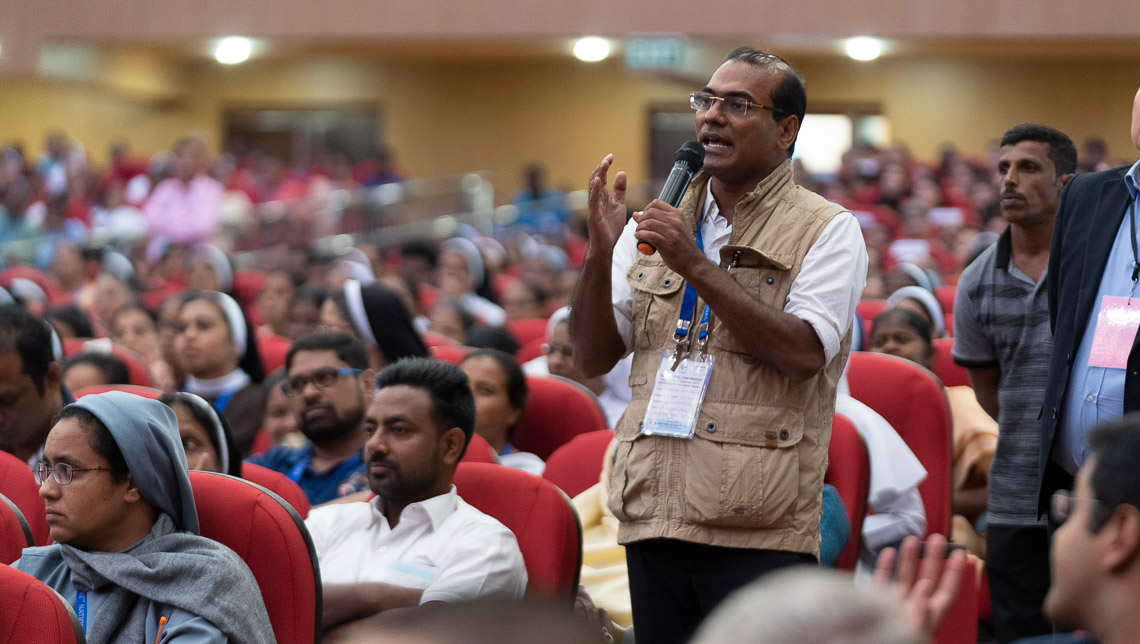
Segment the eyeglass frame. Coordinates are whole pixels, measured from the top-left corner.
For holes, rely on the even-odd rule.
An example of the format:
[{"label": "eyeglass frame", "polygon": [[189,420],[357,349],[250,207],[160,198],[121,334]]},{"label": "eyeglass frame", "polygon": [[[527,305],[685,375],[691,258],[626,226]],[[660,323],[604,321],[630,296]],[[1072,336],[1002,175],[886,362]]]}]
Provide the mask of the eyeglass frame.
[{"label": "eyeglass frame", "polygon": [[[35,480],[38,486],[42,486],[47,480],[46,472],[51,472],[51,477],[57,485],[68,485],[74,481],[74,473],[79,472],[102,471],[115,471],[114,468],[108,467],[84,468],[76,467],[68,463],[60,462],[53,465],[49,465],[41,460],[32,471]],[[60,467],[66,474],[66,481],[60,479]]]},{"label": "eyeglass frame", "polygon": [[[330,380],[325,384],[321,384],[314,375],[318,373],[329,373],[325,368],[321,368],[305,376],[300,375],[286,378],[282,384],[282,391],[286,397],[292,398],[298,396],[309,383],[322,390],[332,386],[341,379],[347,376],[354,376],[363,373],[364,369],[344,368],[326,368],[335,372],[335,380]],[[298,388],[294,388],[293,380],[303,378],[304,380]]]},{"label": "eyeglass frame", "polygon": [[[781,120],[791,115],[789,111],[772,106],[756,103],[743,96],[735,95],[723,97],[702,90],[689,93],[690,107],[695,113],[712,110],[712,103],[707,107],[700,106],[697,102],[697,96],[707,97],[713,101],[721,103],[725,113],[742,118],[747,117],[748,107],[754,107],[772,112],[776,120]],[[743,114],[736,114],[725,101],[740,101],[745,105]]]}]

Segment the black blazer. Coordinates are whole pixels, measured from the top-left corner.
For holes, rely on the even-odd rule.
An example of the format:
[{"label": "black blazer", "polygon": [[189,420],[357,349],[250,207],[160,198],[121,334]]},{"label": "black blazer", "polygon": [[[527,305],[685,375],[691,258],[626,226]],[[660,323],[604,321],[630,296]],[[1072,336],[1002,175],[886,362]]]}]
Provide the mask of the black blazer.
[{"label": "black blazer", "polygon": [[[1063,190],[1052,236],[1047,281],[1051,325],[1054,341],[1041,415],[1042,427],[1039,473],[1040,491],[1039,512],[1048,510],[1050,497],[1055,491],[1072,485],[1072,477],[1050,459],[1056,436],[1057,419],[1061,416],[1074,356],[1081,342],[1116,234],[1130,206],[1131,198],[1123,179],[1130,166],[1100,172],[1076,175]],[[1140,355],[1135,340],[1128,361],[1124,399],[1124,411],[1140,410]]]}]

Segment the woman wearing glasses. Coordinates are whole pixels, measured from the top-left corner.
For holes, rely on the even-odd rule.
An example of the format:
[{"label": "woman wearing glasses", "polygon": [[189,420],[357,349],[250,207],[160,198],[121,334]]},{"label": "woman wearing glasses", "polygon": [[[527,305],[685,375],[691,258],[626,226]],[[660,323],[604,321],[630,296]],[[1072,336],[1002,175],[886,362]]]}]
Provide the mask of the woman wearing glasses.
[{"label": "woman wearing glasses", "polygon": [[174,413],[162,403],[122,392],[87,396],[63,409],[45,444],[44,461],[35,469],[54,545],[27,549],[13,566],[42,580],[73,605],[88,642],[186,642],[218,644],[229,642],[267,643],[275,641],[258,585],[246,565],[231,550],[198,535],[198,518]]},{"label": "woman wearing glasses", "polygon": [[241,454],[248,456],[259,428],[262,396],[260,385],[264,374],[253,331],[237,303],[228,295],[212,291],[194,291],[184,296],[178,315],[176,349],[187,375],[182,390],[199,395],[212,405],[217,412],[226,416]]}]

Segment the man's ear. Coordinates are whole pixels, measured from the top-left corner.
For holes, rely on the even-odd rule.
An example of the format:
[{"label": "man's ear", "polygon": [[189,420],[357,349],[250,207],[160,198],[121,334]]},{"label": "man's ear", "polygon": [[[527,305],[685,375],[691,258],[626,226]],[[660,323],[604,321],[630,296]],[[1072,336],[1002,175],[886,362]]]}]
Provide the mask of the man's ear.
[{"label": "man's ear", "polygon": [[800,122],[798,117],[794,115],[789,115],[777,122],[778,130],[777,140],[781,148],[785,150],[790,149],[794,144],[798,135],[798,131],[800,127]]},{"label": "man's ear", "polygon": [[457,465],[463,454],[467,441],[464,431],[458,427],[451,427],[440,436],[441,453],[443,464],[453,467]]},{"label": "man's ear", "polygon": [[53,361],[48,366],[44,375],[44,389],[45,395],[50,392],[56,392],[60,390],[61,382],[61,376],[62,372],[59,362]]},{"label": "man's ear", "polygon": [[1062,175],[1058,178],[1058,185],[1057,194],[1060,195],[1064,187],[1075,175],[1074,173],[1070,173]]},{"label": "man's ear", "polygon": [[1102,562],[1106,569],[1116,571],[1132,564],[1140,553],[1140,509],[1128,504],[1124,504],[1115,508],[1110,518],[1101,531],[1099,536],[1103,536],[1105,540],[1104,551]]}]

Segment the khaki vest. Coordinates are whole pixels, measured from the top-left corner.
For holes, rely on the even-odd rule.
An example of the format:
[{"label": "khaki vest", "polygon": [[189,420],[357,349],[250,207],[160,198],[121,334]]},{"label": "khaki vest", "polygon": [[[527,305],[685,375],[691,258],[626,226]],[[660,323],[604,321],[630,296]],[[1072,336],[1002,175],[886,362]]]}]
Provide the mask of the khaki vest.
[{"label": "khaki vest", "polygon": [[[818,554],[822,488],[834,409],[836,385],[849,355],[850,332],[845,336],[840,351],[819,374],[795,385],[774,368],[756,360],[712,317],[707,351],[717,357],[692,440],[640,435],[639,431],[664,351],[674,347],[673,334],[679,315],[685,282],[656,255],[638,257],[626,276],[633,290],[634,355],[630,379],[632,400],[616,429],[618,441],[609,491],[609,505],[620,523],[619,542],[626,543],[653,538],[670,538],[727,547],[769,549]],[[805,255],[831,219],[845,209],[793,183],[790,162],[784,162],[736,205],[730,241],[721,251],[721,264],[746,291],[760,302],[781,311]],[[679,207],[695,228],[703,205],[708,176],[698,174]]]}]

